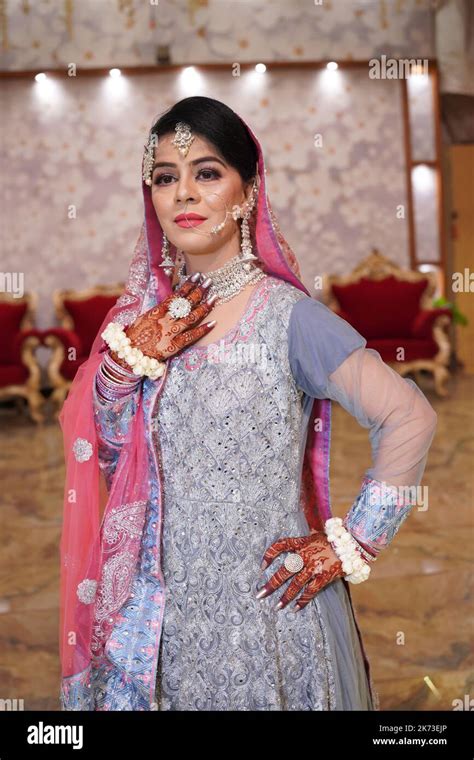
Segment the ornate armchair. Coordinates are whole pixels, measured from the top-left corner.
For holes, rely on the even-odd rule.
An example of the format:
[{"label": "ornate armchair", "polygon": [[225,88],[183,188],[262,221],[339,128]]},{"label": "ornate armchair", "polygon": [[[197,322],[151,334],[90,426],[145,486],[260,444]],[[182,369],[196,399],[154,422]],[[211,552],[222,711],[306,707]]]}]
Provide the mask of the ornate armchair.
[{"label": "ornate armchair", "polygon": [[418,382],[420,370],[427,370],[433,374],[436,392],[441,396],[447,396],[446,383],[450,375],[448,368],[451,350],[449,331],[452,316],[449,308],[431,308],[431,301],[436,288],[436,275],[430,272],[426,273],[402,269],[375,250],[347,276],[325,275],[323,279],[323,299],[326,304],[359,331],[367,340],[367,347],[377,350],[384,361],[402,376],[413,372]]},{"label": "ornate armchair", "polygon": [[96,334],[109,309],[113,306],[125,287],[124,282],[108,286],[98,286],[81,291],[67,290],[56,290],[53,295],[56,317],[60,326],[44,330],[44,343],[52,349],[52,353],[47,370],[50,384],[53,389],[52,398],[57,417],[78,368],[87,358]]},{"label": "ornate armchair", "polygon": [[35,354],[37,348],[41,343],[41,331],[35,328],[37,297],[35,293],[27,293],[21,299],[2,292],[0,296],[0,331],[2,337],[0,343],[0,400],[22,397],[26,399],[31,417],[35,422],[40,423],[44,421],[43,409],[45,400],[40,391],[41,383],[41,370]]}]

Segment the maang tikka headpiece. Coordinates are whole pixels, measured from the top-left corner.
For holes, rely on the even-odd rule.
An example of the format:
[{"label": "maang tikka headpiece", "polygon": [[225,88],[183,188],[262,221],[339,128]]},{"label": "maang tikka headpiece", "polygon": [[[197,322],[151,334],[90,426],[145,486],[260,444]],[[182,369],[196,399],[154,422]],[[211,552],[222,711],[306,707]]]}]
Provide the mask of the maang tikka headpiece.
[{"label": "maang tikka headpiece", "polygon": [[186,122],[179,122],[176,124],[175,131],[176,135],[172,143],[179,151],[182,156],[185,158],[194,139],[194,137],[191,132],[191,128]]},{"label": "maang tikka headpiece", "polygon": [[[175,137],[172,143],[184,158],[186,156],[193,141],[194,137],[191,132],[191,128],[186,122],[178,122],[175,127]],[[150,187],[152,182],[151,178],[154,160],[154,150],[158,144],[158,137],[155,133],[150,133],[148,142],[145,147],[145,151],[143,159],[143,169],[142,173],[143,181]]]}]

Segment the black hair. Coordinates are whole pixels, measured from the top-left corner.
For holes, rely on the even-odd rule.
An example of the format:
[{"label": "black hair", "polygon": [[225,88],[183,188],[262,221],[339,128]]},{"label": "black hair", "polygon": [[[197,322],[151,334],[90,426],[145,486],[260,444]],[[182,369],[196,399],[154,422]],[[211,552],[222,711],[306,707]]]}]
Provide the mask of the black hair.
[{"label": "black hair", "polygon": [[223,103],[217,100],[203,96],[191,96],[177,102],[159,117],[155,122],[151,130],[151,134],[155,134],[159,138],[174,132],[177,122],[182,121],[190,125],[192,132],[206,139],[216,147],[226,162],[237,170],[245,185],[255,177],[258,154],[255,144],[245,125],[233,110]]}]

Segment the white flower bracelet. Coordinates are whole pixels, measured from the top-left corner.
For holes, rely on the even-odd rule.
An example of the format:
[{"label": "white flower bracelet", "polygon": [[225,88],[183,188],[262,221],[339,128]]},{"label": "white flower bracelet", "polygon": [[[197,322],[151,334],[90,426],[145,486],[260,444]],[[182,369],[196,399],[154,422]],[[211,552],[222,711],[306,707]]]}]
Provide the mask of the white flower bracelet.
[{"label": "white flower bracelet", "polygon": [[349,532],[344,526],[341,518],[336,517],[328,519],[325,523],[324,529],[328,539],[342,563],[342,568],[345,574],[346,580],[353,583],[359,583],[365,581],[369,576],[371,569],[367,562],[362,558],[360,553],[357,548],[357,544]]},{"label": "white flower bracelet", "polygon": [[101,334],[105,341],[114,352],[128,363],[134,374],[147,376],[154,380],[163,375],[166,366],[164,362],[160,362],[156,359],[145,355],[140,349],[132,347],[130,339],[125,333],[122,325],[115,322],[110,322]]}]

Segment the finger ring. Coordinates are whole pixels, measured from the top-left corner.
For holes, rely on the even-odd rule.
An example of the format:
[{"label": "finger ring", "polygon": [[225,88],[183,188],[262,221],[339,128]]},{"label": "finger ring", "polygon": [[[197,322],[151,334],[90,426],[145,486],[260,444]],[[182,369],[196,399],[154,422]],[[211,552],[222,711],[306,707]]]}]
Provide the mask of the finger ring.
[{"label": "finger ring", "polygon": [[300,571],[304,566],[304,562],[300,554],[292,553],[287,555],[284,562],[284,566],[288,571],[292,573],[296,573]]},{"label": "finger ring", "polygon": [[191,305],[188,299],[181,297],[177,297],[172,299],[168,306],[168,311],[174,319],[182,318],[187,316],[191,310]]}]

